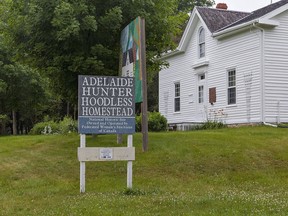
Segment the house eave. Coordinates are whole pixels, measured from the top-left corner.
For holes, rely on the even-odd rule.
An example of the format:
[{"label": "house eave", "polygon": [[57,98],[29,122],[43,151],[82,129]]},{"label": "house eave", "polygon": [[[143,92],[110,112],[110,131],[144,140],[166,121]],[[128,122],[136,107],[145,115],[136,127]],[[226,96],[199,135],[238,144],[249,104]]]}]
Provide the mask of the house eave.
[{"label": "house eave", "polygon": [[164,60],[168,58],[179,54],[184,53],[184,51],[180,50],[178,48],[174,50],[170,50],[162,54],[160,58],[157,59]]},{"label": "house eave", "polygon": [[259,19],[258,22],[258,24],[264,27],[266,26],[269,27],[275,27],[280,25],[280,22],[275,20],[269,19]]}]

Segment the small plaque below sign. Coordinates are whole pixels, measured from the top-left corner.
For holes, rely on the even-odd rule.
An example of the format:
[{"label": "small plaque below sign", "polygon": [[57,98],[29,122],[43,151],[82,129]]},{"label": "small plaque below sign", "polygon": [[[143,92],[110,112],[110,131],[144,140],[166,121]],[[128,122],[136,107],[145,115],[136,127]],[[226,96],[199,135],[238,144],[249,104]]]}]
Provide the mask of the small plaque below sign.
[{"label": "small plaque below sign", "polygon": [[100,151],[100,159],[109,160],[113,159],[113,149],[111,148],[101,148]]}]

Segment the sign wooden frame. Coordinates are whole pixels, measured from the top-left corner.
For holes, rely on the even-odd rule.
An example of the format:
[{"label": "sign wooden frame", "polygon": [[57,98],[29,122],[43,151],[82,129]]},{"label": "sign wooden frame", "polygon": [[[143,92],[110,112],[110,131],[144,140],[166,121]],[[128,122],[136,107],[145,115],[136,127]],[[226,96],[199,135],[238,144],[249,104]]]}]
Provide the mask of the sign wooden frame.
[{"label": "sign wooden frame", "polygon": [[[80,162],[80,193],[84,193],[85,192],[86,178],[86,163],[84,162],[93,161],[127,161],[127,188],[132,188],[132,163],[134,159],[135,161],[135,147],[133,147],[133,135],[128,135],[127,140],[127,147],[92,147],[86,147],[86,135],[84,134],[80,134],[80,146],[78,149],[78,159]],[[101,156],[101,150],[106,150],[107,157],[105,157]],[[109,153],[112,152],[112,154]],[[112,155],[111,157],[109,156]]]},{"label": "sign wooden frame", "polygon": [[86,147],[86,134],[131,134],[135,132],[135,100],[134,96],[135,92],[135,79],[131,77],[93,76],[85,76],[79,75],[78,80],[78,130],[80,134],[80,146],[77,151],[80,164],[80,193],[85,193],[85,188],[86,166],[85,162],[90,161],[127,161],[127,188],[132,188],[132,161],[135,160],[135,149],[133,146],[133,135],[128,135],[127,142],[127,147]]}]

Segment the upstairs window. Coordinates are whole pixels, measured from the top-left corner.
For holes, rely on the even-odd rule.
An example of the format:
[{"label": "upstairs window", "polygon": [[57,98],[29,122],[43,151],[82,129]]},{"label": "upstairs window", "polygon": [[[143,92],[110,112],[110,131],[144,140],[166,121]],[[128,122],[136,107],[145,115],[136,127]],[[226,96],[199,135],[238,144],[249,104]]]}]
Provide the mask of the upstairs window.
[{"label": "upstairs window", "polygon": [[174,112],[180,112],[180,83],[178,82],[176,83],[174,83],[175,87],[175,91],[174,104]]},{"label": "upstairs window", "polygon": [[229,69],[227,76],[228,74],[228,86],[227,93],[228,99],[227,97],[228,101],[227,100],[228,104],[229,105],[236,104],[236,70],[234,69],[230,70]]},{"label": "upstairs window", "polygon": [[199,58],[205,57],[205,31],[203,27],[200,27],[199,32],[199,36],[198,40],[199,44]]}]

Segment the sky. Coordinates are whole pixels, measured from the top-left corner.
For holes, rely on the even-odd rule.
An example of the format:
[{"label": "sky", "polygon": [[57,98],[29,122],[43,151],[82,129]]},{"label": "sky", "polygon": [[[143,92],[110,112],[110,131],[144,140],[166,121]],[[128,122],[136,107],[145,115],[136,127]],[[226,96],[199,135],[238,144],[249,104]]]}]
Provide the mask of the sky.
[{"label": "sky", "polygon": [[[226,3],[228,7],[228,10],[232,10],[250,12],[266,6],[270,4],[271,2],[271,0],[215,0],[215,8],[218,2],[219,3]],[[280,0],[272,0],[273,4],[274,3]]]}]

